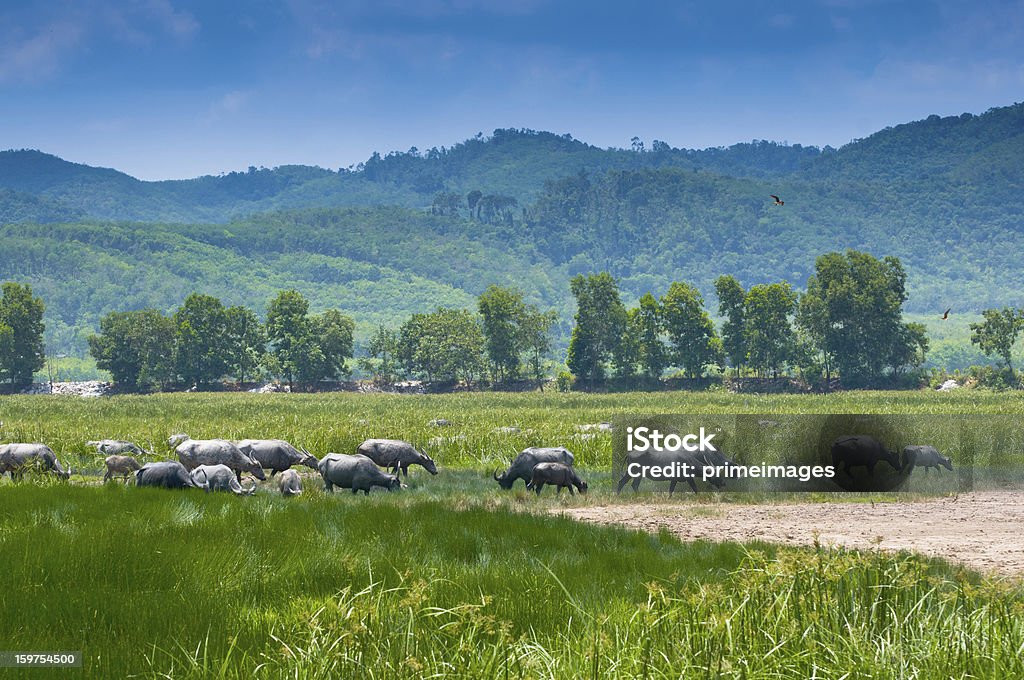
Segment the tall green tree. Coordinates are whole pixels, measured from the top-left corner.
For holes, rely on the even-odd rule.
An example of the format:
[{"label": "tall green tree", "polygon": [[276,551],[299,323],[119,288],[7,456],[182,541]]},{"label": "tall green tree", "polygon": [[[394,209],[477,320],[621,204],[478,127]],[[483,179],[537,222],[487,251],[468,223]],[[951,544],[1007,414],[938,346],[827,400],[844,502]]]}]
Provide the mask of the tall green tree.
[{"label": "tall green tree", "polygon": [[226,309],[219,299],[209,295],[194,293],[186,298],[173,317],[176,329],[175,352],[175,364],[178,374],[186,385],[206,385],[220,380],[229,370],[230,351],[228,333],[228,317]]},{"label": "tall green tree", "polygon": [[247,377],[256,377],[265,354],[267,340],[265,330],[257,315],[251,309],[241,306],[233,306],[226,309],[227,331],[227,351],[229,371],[241,382],[245,382]]},{"label": "tall green tree", "polygon": [[649,380],[658,380],[669,363],[668,351],[662,338],[664,331],[663,311],[659,302],[649,291],[641,297],[637,308],[630,310],[630,320],[628,333],[637,338],[638,344],[638,359],[642,374]]},{"label": "tall green tree", "polygon": [[335,380],[350,374],[345,362],[353,356],[353,343],[354,323],[352,319],[335,309],[329,309],[321,314],[313,317],[310,321],[311,340],[315,342],[318,353],[314,353],[315,361],[307,360],[301,365],[300,378],[306,382],[315,382],[321,380]]},{"label": "tall green tree", "polygon": [[914,336],[905,326],[902,317],[902,306],[906,298],[906,275],[899,258],[887,257],[880,260],[871,255],[850,249],[845,253],[828,253],[817,258],[814,276],[809,278],[807,291],[801,304],[800,323],[807,323],[809,334],[819,340],[822,351],[834,364],[846,386],[871,385],[883,378],[892,358],[899,355],[910,355],[905,343],[911,342]]},{"label": "tall green tree", "polygon": [[465,309],[441,308],[432,313],[414,314],[399,330],[398,352],[401,362],[409,372],[423,376],[428,381],[462,380],[471,385],[479,379],[485,367],[485,340],[479,319]]},{"label": "tall green tree", "polygon": [[738,375],[747,358],[746,335],[746,325],[744,315],[747,294],[736,278],[730,275],[721,275],[715,282],[715,288],[719,303],[718,311],[723,320],[721,334],[723,349],[730,366],[732,366]]},{"label": "tall green tree", "polygon": [[674,282],[663,297],[661,306],[673,364],[683,368],[688,377],[699,377],[703,375],[707,366],[718,363],[723,359],[721,343],[716,334],[713,323],[704,307],[703,297],[695,287],[681,282]]},{"label": "tall green tree", "polygon": [[830,325],[827,306],[823,296],[821,286],[813,275],[808,279],[806,292],[799,296],[796,318],[797,328],[801,352],[801,369],[806,373],[820,369],[824,374],[827,386],[831,381],[834,360],[830,347],[826,342]]},{"label": "tall green tree", "polygon": [[557,311],[551,310],[543,312],[534,306],[528,306],[520,326],[523,350],[525,354],[525,362],[528,367],[530,377],[534,380],[543,388],[543,381],[545,377],[545,363],[551,354],[552,348],[551,328],[558,319]]},{"label": "tall green tree", "polygon": [[271,371],[284,377],[291,387],[297,382],[309,384],[322,380],[335,380],[347,374],[346,360],[352,356],[354,321],[337,310],[328,310],[319,315],[311,316],[309,312],[309,301],[296,290],[287,290],[279,293],[271,302],[268,308],[266,330],[269,349],[269,364]]},{"label": "tall green tree", "polygon": [[754,285],[747,293],[744,305],[745,332],[744,340],[750,364],[762,375],[777,376],[784,365],[795,356],[795,334],[790,320],[796,309],[797,295],[787,282],[778,283]]},{"label": "tall green tree", "polygon": [[45,350],[43,335],[45,328],[43,320],[44,304],[40,298],[33,295],[31,285],[9,282],[3,284],[0,299],[0,381],[22,385],[31,383],[33,374],[45,365]]},{"label": "tall green tree", "polygon": [[478,309],[483,321],[483,330],[486,340],[486,350],[494,379],[499,383],[518,377],[523,341],[522,325],[526,312],[526,305],[523,300],[522,292],[513,288],[491,285],[478,297]]},{"label": "tall green tree", "polygon": [[894,338],[894,342],[887,363],[894,375],[899,375],[908,367],[916,368],[921,366],[925,361],[929,346],[929,341],[925,324],[913,322],[901,324],[899,331]]},{"label": "tall green tree", "polygon": [[987,309],[982,312],[983,322],[969,324],[972,332],[971,343],[978,346],[981,351],[987,356],[997,355],[1010,373],[1012,379],[1015,375],[1012,360],[1012,350],[1020,332],[1024,327],[1024,310],[1005,307],[1001,310],[993,309]]},{"label": "tall green tree", "polygon": [[315,349],[310,337],[309,306],[308,300],[296,290],[292,289],[280,292],[270,303],[267,314],[266,329],[273,371],[286,378],[289,386],[294,387],[294,383],[301,371],[302,364]]},{"label": "tall green tree", "polygon": [[110,373],[116,383],[131,388],[157,386],[165,386],[173,382],[174,376],[173,352],[176,327],[173,319],[154,309],[147,309],[138,311],[109,313],[100,319],[100,333],[89,336],[88,341],[91,356],[96,360],[97,367]]},{"label": "tall green tree", "polygon": [[568,366],[570,371],[579,378],[588,380],[592,389],[596,380],[603,378],[607,362],[612,359],[625,331],[628,319],[627,311],[621,301],[617,281],[607,272],[587,276],[577,275],[571,279],[570,288],[576,299],[577,307],[568,353]]}]

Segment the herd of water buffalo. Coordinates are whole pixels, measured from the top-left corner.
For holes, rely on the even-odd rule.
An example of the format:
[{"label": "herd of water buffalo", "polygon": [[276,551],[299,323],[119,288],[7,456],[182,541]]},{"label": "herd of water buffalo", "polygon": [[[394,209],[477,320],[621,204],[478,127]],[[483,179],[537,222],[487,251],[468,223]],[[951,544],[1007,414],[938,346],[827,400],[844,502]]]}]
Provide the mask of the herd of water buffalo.
[{"label": "herd of water buffalo", "polygon": [[[242,473],[250,474],[260,481],[266,480],[266,469],[276,481],[278,489],[285,497],[302,494],[302,479],[292,467],[301,465],[319,471],[327,493],[337,487],[368,495],[372,487],[382,487],[390,491],[401,488],[400,475],[407,477],[409,465],[420,465],[433,476],[438,472],[435,461],[408,442],[388,439],[369,439],[359,445],[354,455],[330,453],[319,459],[305,450],[279,439],[230,441],[221,439],[195,440],[184,434],[176,434],[167,441],[179,459],[141,464],[135,456],[150,455],[134,442],[110,439],[89,442],[105,459],[104,483],[119,476],[127,482],[130,475],[134,475],[136,485],[178,489],[199,488],[209,491],[227,491],[240,495],[252,495],[256,485],[242,487]],[[518,478],[539,495],[545,485],[583,492],[588,486],[573,469],[573,454],[563,447],[547,448],[530,447],[521,452],[505,472],[493,477],[503,489],[510,489]],[[0,476],[8,472],[12,478],[20,477],[29,469],[50,471],[66,479],[71,476],[48,445],[37,443],[12,443],[0,446]]]},{"label": "herd of water buffalo", "polygon": [[[337,487],[367,494],[376,486],[392,491],[401,488],[400,476],[407,476],[410,465],[420,465],[433,476],[438,472],[435,461],[406,441],[387,439],[369,439],[360,444],[353,455],[329,453],[319,458],[280,439],[230,441],[222,439],[195,440],[184,434],[173,435],[167,442],[179,459],[140,463],[135,456],[150,455],[133,442],[110,439],[87,442],[105,457],[106,471],[102,481],[134,475],[136,485],[169,488],[199,488],[209,491],[227,491],[240,495],[253,495],[257,485],[242,486],[243,472],[264,481],[268,469],[282,495],[291,496],[302,494],[302,479],[292,466],[306,466],[320,473],[327,493]],[[851,468],[862,467],[873,477],[875,466],[882,461],[907,475],[914,467],[944,467],[952,471],[952,462],[931,446],[907,446],[902,457],[877,440],[864,434],[836,438],[830,449],[835,473],[852,476]],[[588,486],[575,471],[573,454],[564,447],[533,447],[523,450],[503,473],[494,472],[493,479],[506,491],[519,479],[539,495],[545,485],[586,493]],[[13,443],[0,446],[0,474],[9,473],[12,478],[21,477],[28,468],[50,471],[66,479],[71,476],[47,445],[36,443]],[[694,453],[661,451],[644,454],[645,460],[654,456],[662,466],[682,457],[696,466],[732,464],[720,454],[713,460],[697,459]],[[684,478],[693,490],[698,490],[693,478]],[[619,492],[629,479],[625,475],[618,485]],[[713,478],[709,481],[720,489],[723,485]],[[635,478],[632,485],[636,491],[641,479]],[[671,479],[671,492],[679,479]]]}]

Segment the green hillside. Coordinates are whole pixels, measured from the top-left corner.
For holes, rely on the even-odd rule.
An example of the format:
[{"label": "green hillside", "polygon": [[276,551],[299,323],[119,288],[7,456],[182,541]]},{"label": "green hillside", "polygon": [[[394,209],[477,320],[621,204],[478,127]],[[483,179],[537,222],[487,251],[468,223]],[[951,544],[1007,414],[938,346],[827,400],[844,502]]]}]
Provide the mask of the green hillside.
[{"label": "green hillside", "polygon": [[[758,142],[705,150],[672,149],[660,141],[628,149],[601,149],[564,135],[526,130],[497,130],[491,137],[477,136],[447,149],[377,154],[358,166],[338,171],[294,165],[178,181],[144,182],[114,170],[79,165],[36,151],[0,151],[0,279],[30,282],[47,302],[48,343],[59,352],[82,354],[84,336],[105,312],[151,306],[168,311],[197,289],[261,311],[279,288],[298,287],[317,308],[340,307],[355,316],[359,341],[378,323],[398,324],[409,314],[442,305],[469,306],[489,283],[518,285],[531,301],[560,311],[564,337],[572,309],[567,280],[576,273],[607,270],[619,278],[627,303],[650,290],[660,295],[674,279],[697,283],[713,308],[712,280],[723,272],[733,274],[745,285],[784,279],[801,288],[820,253],[851,248],[902,258],[909,274],[908,311],[925,319],[952,305],[964,319],[987,307],[1022,303],[1024,275],[1018,261],[1024,242],[1024,104],[973,115],[935,117],[886,129],[836,150]],[[783,196],[785,206],[773,205],[768,193]]]}]

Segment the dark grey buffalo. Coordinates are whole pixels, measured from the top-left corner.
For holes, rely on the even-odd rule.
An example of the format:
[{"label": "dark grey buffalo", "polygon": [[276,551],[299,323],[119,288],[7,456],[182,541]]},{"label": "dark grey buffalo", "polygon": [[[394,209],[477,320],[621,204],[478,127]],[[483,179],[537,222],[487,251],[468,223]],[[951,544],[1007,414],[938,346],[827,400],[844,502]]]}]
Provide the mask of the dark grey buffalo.
[{"label": "dark grey buffalo", "polygon": [[437,475],[437,468],[434,460],[427,455],[418,451],[409,443],[401,440],[379,439],[369,439],[360,444],[356,453],[368,457],[381,467],[392,470],[393,474],[398,475],[400,469],[403,476],[408,476],[408,467],[413,464],[421,465],[432,475]]},{"label": "dark grey buffalo", "polygon": [[837,474],[843,468],[844,473],[852,478],[851,467],[865,467],[869,475],[873,476],[876,465],[881,461],[887,462],[895,471],[901,471],[901,466],[898,455],[894,452],[890,451],[880,442],[872,437],[865,435],[851,435],[837,438],[831,448],[832,463]]},{"label": "dark grey buffalo", "polygon": [[572,453],[563,447],[531,447],[524,450],[514,459],[509,468],[500,475],[495,471],[493,475],[494,480],[498,482],[501,488],[507,490],[512,488],[516,480],[521,479],[527,484],[532,480],[533,470],[539,463],[559,463],[572,467],[575,458]]},{"label": "dark grey buffalo", "polygon": [[144,464],[136,473],[136,487],[148,486],[172,489],[182,489],[195,487],[188,470],[180,463],[176,461],[161,461]]},{"label": "dark grey buffalo", "polygon": [[219,464],[217,465],[201,465],[192,470],[190,474],[193,484],[207,492],[214,491],[227,491],[239,495],[254,495],[256,488],[255,483],[248,488],[243,488],[236,478],[234,471],[226,465]]},{"label": "dark grey buffalo", "polygon": [[[628,481],[632,480],[631,486],[634,492],[638,492],[641,481],[648,479],[652,481],[669,481],[669,496],[673,494],[679,481],[685,481],[694,493],[699,492],[696,482],[697,476],[719,489],[726,485],[718,473],[720,469],[733,464],[718,450],[698,451],[688,451],[650,450],[628,452],[625,462],[624,474],[617,484],[616,492],[620,493]],[[715,468],[705,476],[704,467]]]},{"label": "dark grey buffalo", "polygon": [[361,490],[368,496],[372,486],[384,487],[390,491],[399,489],[401,485],[397,476],[383,472],[370,458],[360,454],[352,455],[329,453],[320,460],[319,469],[325,484],[325,491],[332,493],[334,486],[351,489],[353,494]]},{"label": "dark grey buffalo", "polygon": [[935,447],[928,445],[912,445],[904,448],[903,453],[903,465],[904,471],[909,475],[915,467],[923,467],[926,474],[929,467],[934,467],[939,471],[943,466],[952,472],[953,468],[950,458],[942,455]]},{"label": "dark grey buffalo", "polygon": [[142,467],[136,459],[131,456],[125,455],[110,455],[105,458],[105,463],[107,470],[103,479],[104,483],[119,475],[127,482],[128,476],[137,471]]},{"label": "dark grey buffalo", "polygon": [[303,491],[301,479],[299,475],[295,470],[290,469],[284,471],[276,477],[278,488],[282,495],[288,497],[301,495]]},{"label": "dark grey buffalo", "polygon": [[304,449],[300,451],[286,441],[277,439],[259,440],[248,439],[237,442],[237,446],[242,452],[255,460],[265,469],[271,470],[271,477],[278,473],[289,469],[294,465],[304,465],[317,471],[319,462],[317,458]]},{"label": "dark grey buffalo", "polygon": [[266,479],[262,466],[255,460],[241,451],[235,444],[223,439],[199,440],[193,440],[186,435],[181,434],[172,436],[169,441],[170,446],[174,447],[180,461],[189,471],[201,465],[214,465],[223,464],[235,471],[237,481],[241,482],[241,475],[244,471],[252,474],[261,481]]},{"label": "dark grey buffalo", "polygon": [[562,463],[539,463],[533,469],[531,481],[526,485],[528,489],[533,489],[538,496],[546,483],[557,487],[557,493],[560,494],[563,488],[568,488],[570,495],[574,494],[573,486],[582,493],[586,493],[588,486],[577,474],[573,468]]},{"label": "dark grey buffalo", "polygon": [[70,472],[64,470],[53,451],[46,445],[38,443],[13,443],[0,446],[0,477],[5,473],[9,473],[12,479],[22,477],[26,469],[30,467],[54,472],[63,479],[69,479]]},{"label": "dark grey buffalo", "polygon": [[129,454],[139,456],[144,455],[148,455],[148,452],[132,442],[124,440],[104,439],[105,440],[90,441],[86,444],[95,448],[99,454],[112,455]]}]

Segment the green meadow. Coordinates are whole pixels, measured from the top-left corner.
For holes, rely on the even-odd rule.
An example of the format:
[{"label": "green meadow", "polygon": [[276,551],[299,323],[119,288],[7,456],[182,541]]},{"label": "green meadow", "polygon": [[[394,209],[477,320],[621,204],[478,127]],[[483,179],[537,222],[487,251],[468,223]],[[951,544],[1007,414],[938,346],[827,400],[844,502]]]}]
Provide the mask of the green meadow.
[{"label": "green meadow", "polygon": [[[0,591],[0,651],[83,651],[84,669],[5,671],[14,677],[323,678],[1003,678],[1024,676],[1024,586],[914,555],[745,544],[680,543],[675,537],[579,523],[549,512],[562,505],[610,500],[611,435],[577,428],[632,413],[1024,413],[1024,400],[1019,395],[965,391],[951,394],[868,392],[821,396],[754,397],[715,393],[377,395],[373,394],[176,394],[88,400],[41,397],[0,397],[2,441],[44,441],[75,469],[70,485],[47,476],[0,482],[0,564],[4,564],[4,587]],[[442,469],[435,478],[414,467],[406,489],[392,494],[324,494],[310,474],[305,495],[287,500],[265,488],[252,498],[96,484],[102,461],[84,443],[101,436],[133,439],[164,458],[166,437],[179,430],[197,437],[283,437],[314,452],[349,451],[369,436],[405,438],[428,450]],[[487,475],[527,445],[565,445],[573,451],[594,492],[584,499],[499,491]],[[450,419],[451,426],[431,426],[434,418]]]}]

